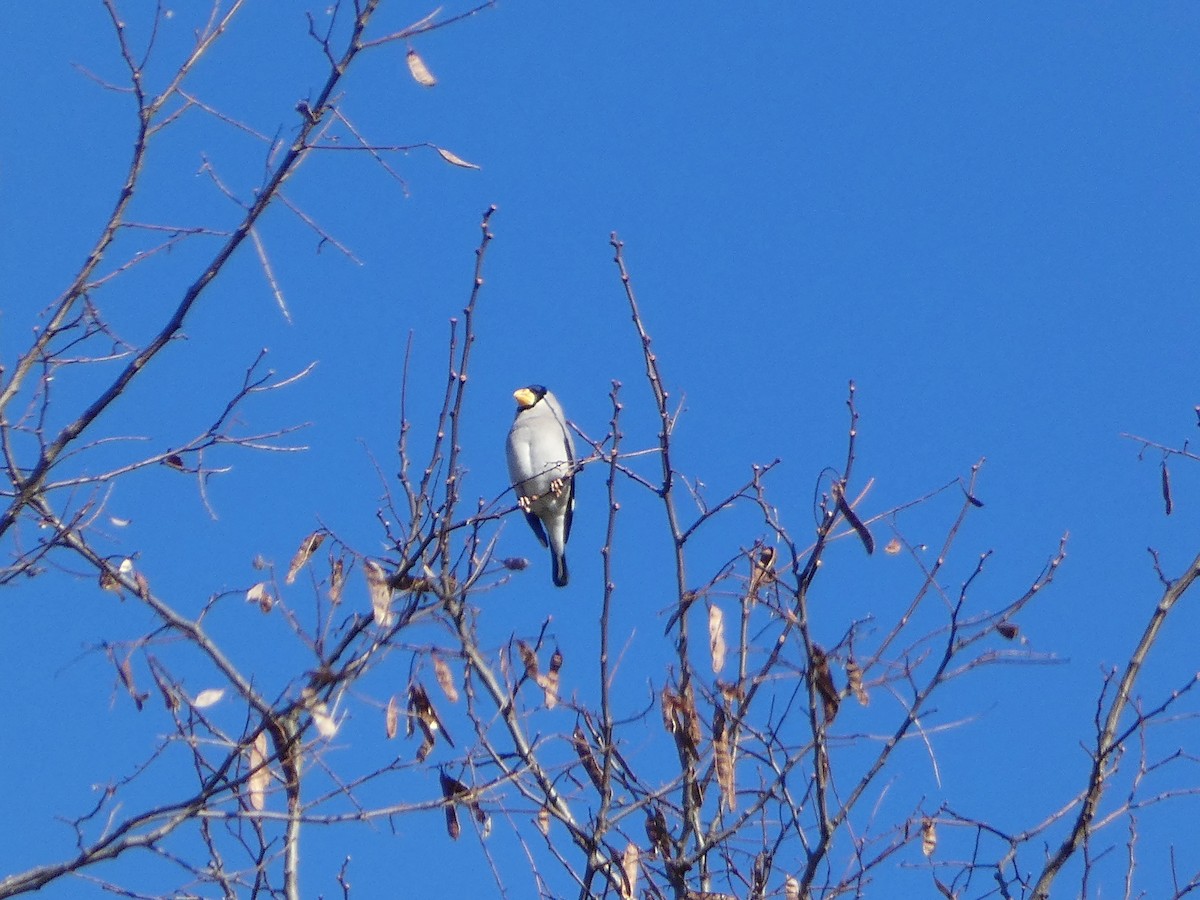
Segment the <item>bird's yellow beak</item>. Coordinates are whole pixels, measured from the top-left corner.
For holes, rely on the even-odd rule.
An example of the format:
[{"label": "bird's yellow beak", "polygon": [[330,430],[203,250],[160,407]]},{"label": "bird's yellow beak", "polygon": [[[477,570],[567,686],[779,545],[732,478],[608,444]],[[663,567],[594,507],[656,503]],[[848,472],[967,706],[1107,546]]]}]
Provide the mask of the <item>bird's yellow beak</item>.
[{"label": "bird's yellow beak", "polygon": [[521,388],[514,392],[513,396],[517,402],[518,406],[522,409],[527,409],[536,403],[537,397],[532,391],[527,388]]}]

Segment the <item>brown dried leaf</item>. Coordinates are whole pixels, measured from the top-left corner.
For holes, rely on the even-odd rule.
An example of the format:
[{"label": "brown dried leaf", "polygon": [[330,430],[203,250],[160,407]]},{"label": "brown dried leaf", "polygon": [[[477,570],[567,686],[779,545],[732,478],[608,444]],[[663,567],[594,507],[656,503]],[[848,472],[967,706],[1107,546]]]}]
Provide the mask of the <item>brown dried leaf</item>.
[{"label": "brown dried leaf", "polygon": [[634,900],[637,895],[636,889],[640,867],[639,850],[636,844],[629,842],[623,854],[622,861],[622,869],[624,876],[622,895],[625,900]]},{"label": "brown dried leaf", "polygon": [[846,664],[846,670],[849,688],[862,707],[868,706],[870,701],[869,696],[863,684],[863,674],[861,668],[853,657],[850,657]]},{"label": "brown dried leaf", "polygon": [[338,558],[332,562],[331,568],[330,585],[328,590],[328,594],[330,601],[334,606],[341,602],[342,593],[345,581],[344,566],[344,562],[342,558]]},{"label": "brown dried leaf", "polygon": [[164,703],[168,711],[174,712],[179,707],[179,694],[176,688],[172,685],[168,684],[160,673],[156,662],[152,657],[150,660],[150,671],[163,697]]},{"label": "brown dried leaf", "polygon": [[459,696],[449,664],[438,654],[434,653],[432,657],[436,680],[444,694],[451,703],[458,702]]},{"label": "brown dried leaf", "polygon": [[800,886],[798,881],[794,876],[790,876],[785,880],[784,891],[785,900],[800,900]]},{"label": "brown dried leaf", "polygon": [[998,633],[1007,640],[1013,640],[1018,636],[1019,632],[1018,626],[1008,621],[1001,621],[995,626]]},{"label": "brown dried leaf", "polygon": [[[398,730],[399,714],[399,700],[395,695],[391,695],[386,709],[385,718],[385,729],[386,735],[389,740],[395,737]],[[409,732],[411,735],[411,726]]]},{"label": "brown dried leaf", "polygon": [[544,837],[548,837],[550,828],[550,824],[551,818],[549,810],[545,805],[539,810],[536,821],[538,829]]},{"label": "brown dried leaf", "polygon": [[724,708],[719,705],[715,708],[714,714],[712,738],[715,769],[722,799],[729,811],[736,809],[736,799],[734,779],[734,767],[729,737],[726,727],[726,714]]},{"label": "brown dried leaf", "polygon": [[709,606],[708,626],[712,669],[714,673],[719,674],[724,667],[726,654],[726,645],[724,631],[724,620],[723,613],[720,607],[714,603]]},{"label": "brown dried leaf", "polygon": [[898,538],[894,537],[885,545],[884,552],[890,555],[895,555],[901,552],[902,548],[901,542]]},{"label": "brown dried leaf", "polygon": [[266,763],[268,748],[266,732],[260,732],[248,748],[248,754],[249,774],[247,783],[249,804],[253,810],[262,811],[265,807],[265,795],[270,779],[270,771]]},{"label": "brown dried leaf", "polygon": [[466,161],[450,151],[440,147],[433,147],[444,160],[453,165],[466,168],[479,170],[480,166]]},{"label": "brown dried leaf", "polygon": [[383,567],[371,559],[364,561],[364,572],[368,587],[375,621],[379,625],[384,628],[390,627],[394,622],[394,615],[391,609],[391,588],[388,583],[388,579]]},{"label": "brown dried leaf", "polygon": [[923,855],[930,858],[935,851],[937,844],[936,826],[933,818],[925,816],[922,820],[921,834],[922,848]]},{"label": "brown dried leaf", "polygon": [[694,757],[698,759],[699,755],[699,747],[703,737],[701,724],[695,703],[692,683],[689,681],[680,700],[680,708],[687,737],[691,743]]},{"label": "brown dried leaf", "polygon": [[809,674],[816,690],[822,699],[824,720],[825,724],[830,724],[836,716],[840,702],[840,696],[834,684],[827,658],[823,650],[817,645],[813,643]]},{"label": "brown dried leaf", "polygon": [[322,531],[316,531],[304,538],[292,559],[285,580],[288,585],[293,584],[300,569],[305,565],[320,546],[327,535]]},{"label": "brown dried leaf", "polygon": [[428,69],[422,59],[413,49],[409,49],[406,58],[407,63],[410,73],[416,82],[424,87],[431,87],[436,86],[437,80]]},{"label": "brown dried leaf", "polygon": [[594,756],[581,726],[577,724],[571,737],[571,741],[576,753],[586,772],[598,792],[603,793],[603,777],[602,772]]},{"label": "brown dried leaf", "polygon": [[147,600],[150,596],[150,590],[148,580],[139,570],[134,576],[135,583],[139,597]]},{"label": "brown dried leaf", "polygon": [[539,685],[543,688],[544,694],[544,702],[547,709],[554,709],[557,705],[559,697],[560,677],[558,671],[550,671],[539,679]]},{"label": "brown dried leaf", "polygon": [[162,460],[163,464],[180,471],[184,470],[184,462],[182,458],[179,454],[170,454]]}]

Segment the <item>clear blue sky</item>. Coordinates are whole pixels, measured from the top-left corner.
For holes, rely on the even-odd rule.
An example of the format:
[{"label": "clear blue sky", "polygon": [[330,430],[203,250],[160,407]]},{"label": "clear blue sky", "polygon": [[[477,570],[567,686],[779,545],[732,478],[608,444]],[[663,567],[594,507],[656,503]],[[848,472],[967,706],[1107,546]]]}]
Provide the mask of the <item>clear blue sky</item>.
[{"label": "clear blue sky", "polygon": [[[607,241],[618,230],[669,388],[686,407],[676,436],[679,467],[717,499],[747,477],[751,463],[784,460],[771,482],[774,502],[795,535],[806,533],[817,473],[844,460],[846,381],[856,380],[861,416],[858,477],[876,479],[863,511],[874,515],[948,481],[986,456],[979,495],[986,503],[965,529],[946,583],[956,588],[982,551],[996,550],[976,602],[995,609],[1025,588],[1069,530],[1068,558],[1054,586],[1019,622],[1032,650],[1056,655],[1063,665],[982,672],[934,718],[979,717],[939,739],[940,786],[915,747],[904,767],[903,795],[1025,828],[1081,787],[1100,670],[1123,661],[1160,591],[1146,548],[1159,548],[1168,575],[1191,559],[1200,522],[1200,472],[1175,464],[1176,513],[1164,518],[1155,456],[1140,462],[1126,431],[1177,445],[1196,434],[1200,268],[1200,8],[1189,4],[660,5],[506,3],[414,43],[440,83],[427,91],[410,80],[399,45],[373,53],[350,79],[343,112],[378,143],[437,143],[482,168],[457,169],[423,148],[394,160],[403,188],[364,158],[312,157],[287,193],[363,261],[351,264],[279,207],[261,229],[294,320],[284,322],[247,244],[186,329],[188,336],[97,432],[173,440],[205,428],[260,347],[281,374],[319,362],[308,380],[245,410],[246,433],[306,421],[306,455],[216,457],[234,470],[210,486],[218,520],[209,520],[190,481],[159,470],[119,484],[108,510],[133,522],[109,536],[111,553],[136,553],[146,575],[186,610],[259,580],[250,562],[259,553],[284,567],[301,537],[322,522],[364,552],[380,552],[374,458],[393,471],[402,357],[411,330],[415,434],[423,437],[444,378],[446,322],[467,301],[481,210],[496,203],[464,431],[467,497],[495,498],[507,486],[502,449],[517,385],[545,382],[588,434],[604,434],[611,380],[624,383],[629,449],[651,447],[655,433],[638,350]],[[101,89],[71,64],[115,81],[122,71],[100,3],[23,3],[0,12],[0,68],[10,89],[0,144],[0,353],[8,366],[42,310],[69,281],[115,197],[128,156],[133,121],[129,99]],[[10,693],[1,788],[6,871],[67,852],[68,830],[27,810],[67,815],[86,806],[89,786],[123,774],[161,730],[111,688],[111,668],[84,648],[144,632],[148,619],[82,580],[55,574],[5,594],[0,622]],[[501,552],[531,557],[532,568],[482,601],[493,641],[534,633],[549,615],[581,697],[592,693],[604,502],[603,474],[596,468],[581,476],[568,591],[549,586],[548,560],[518,518],[504,524]],[[265,135],[292,134],[295,104],[325,78],[299,4],[252,3],[192,84],[199,98]],[[196,115],[153,148],[136,220],[229,226],[237,211],[199,171],[205,159],[244,196],[261,178],[265,150],[253,138]],[[351,839],[328,836],[305,862],[307,896],[336,890],[332,872],[349,851],[356,897],[391,896],[397,874],[419,895],[423,876],[406,864],[431,831],[440,892],[490,891],[487,868],[471,838],[448,848],[436,813]],[[641,705],[647,677],[661,685],[666,646],[660,639],[671,583],[655,506],[629,486],[618,551],[617,599],[631,639],[628,713]],[[867,561],[849,541],[832,559],[817,638],[835,642],[849,615],[895,613],[911,594],[916,570],[881,554]],[[133,273],[96,301],[134,340],[196,275],[204,257],[198,244]],[[1170,624],[1142,686],[1149,703],[1196,671],[1197,603],[1186,603]],[[272,624],[233,604],[220,626],[248,669],[282,679],[291,650],[270,651]],[[364,765],[413,748],[381,745],[379,720],[361,703],[339,739],[344,757]],[[751,514],[730,519],[692,563],[698,581],[761,534]],[[955,502],[940,500],[899,520],[912,542],[938,542]],[[161,78],[198,23],[182,3],[163,32],[156,72]],[[426,9],[384,2],[378,30],[403,27]],[[1166,851],[1161,834],[1141,867],[1153,896]],[[917,854],[894,885],[930,887]],[[374,696],[404,687],[400,666]],[[140,449],[123,445],[98,458],[122,460]],[[513,879],[513,896],[530,896],[531,882]],[[143,10],[125,10],[136,36]]]}]

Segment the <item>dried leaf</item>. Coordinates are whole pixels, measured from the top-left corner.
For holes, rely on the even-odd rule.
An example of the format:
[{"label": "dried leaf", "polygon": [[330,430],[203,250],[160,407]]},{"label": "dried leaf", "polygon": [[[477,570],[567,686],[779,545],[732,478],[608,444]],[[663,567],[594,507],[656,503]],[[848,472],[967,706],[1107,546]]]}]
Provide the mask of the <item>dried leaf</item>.
[{"label": "dried leaf", "polygon": [[110,522],[116,527],[125,527],[130,524],[130,520],[114,516],[110,516]]},{"label": "dried leaf", "polygon": [[603,777],[602,772],[592,752],[591,748],[581,727],[577,724],[571,737],[571,741],[577,755],[590,779],[598,792],[603,793]]},{"label": "dried leaf", "polygon": [[846,662],[846,671],[850,690],[861,705],[865,707],[869,705],[870,700],[863,684],[863,674],[861,668],[852,656]]},{"label": "dried leaf", "polygon": [[174,712],[179,707],[179,693],[175,687],[166,683],[158,668],[157,662],[151,657],[149,661],[150,663],[150,671],[163,697],[164,703],[168,711]]},{"label": "dried leaf", "polygon": [[798,881],[794,876],[790,876],[785,880],[784,892],[785,900],[800,900],[800,886]]},{"label": "dried leaf", "polygon": [[1165,508],[1165,514],[1169,516],[1172,512],[1173,506],[1170,484],[1170,477],[1165,458],[1161,461],[1161,487]]},{"label": "dried leaf", "polygon": [[998,633],[1007,640],[1013,640],[1018,636],[1019,632],[1018,626],[1008,621],[1001,621],[995,626]]},{"label": "dried leaf", "polygon": [[712,732],[714,763],[722,799],[729,811],[736,809],[736,798],[734,780],[734,768],[730,743],[726,727],[726,714],[724,708],[719,705],[715,708]]},{"label": "dried leaf", "polygon": [[328,590],[328,594],[331,604],[336,605],[341,602],[343,588],[345,583],[344,564],[343,559],[339,557],[331,563],[331,568],[330,585]]},{"label": "dried leaf", "polygon": [[413,49],[409,49],[407,53],[406,59],[409,70],[412,76],[417,83],[424,87],[433,87],[437,82],[436,78],[432,75],[419,55]]},{"label": "dried leaf", "polygon": [[840,696],[834,684],[827,658],[823,650],[817,645],[813,643],[810,664],[809,675],[816,690],[822,699],[824,719],[825,724],[830,724],[836,716],[840,701]]},{"label": "dried leaf", "polygon": [[99,584],[102,589],[112,592],[120,596],[122,592],[121,584],[118,578],[106,568],[101,571],[99,578]]},{"label": "dried leaf", "polygon": [[399,699],[392,694],[387,705],[385,715],[385,729],[386,735],[389,740],[395,737],[398,729],[399,713]]},{"label": "dried leaf", "polygon": [[284,582],[289,585],[293,584],[299,571],[309,560],[325,539],[326,535],[324,531],[316,531],[304,538],[292,559]]},{"label": "dried leaf", "polygon": [[921,834],[922,852],[927,858],[932,856],[937,846],[937,841],[936,826],[933,818],[925,816],[922,820]]},{"label": "dried leaf", "polygon": [[444,160],[453,165],[466,168],[478,170],[480,167],[461,158],[452,152],[443,148],[434,146],[434,148]]},{"label": "dried leaf", "polygon": [[544,837],[548,837],[550,828],[550,822],[551,818],[549,810],[545,805],[539,810],[536,821],[538,829]]},{"label": "dried leaf", "polygon": [[695,703],[692,683],[689,681],[680,700],[680,707],[687,737],[691,743],[694,757],[698,759],[699,755],[699,747],[702,740],[702,730],[700,720]]},{"label": "dried leaf", "polygon": [[958,894],[955,892],[948,886],[943,883],[934,874],[933,878],[935,886],[946,900],[957,900]]},{"label": "dried leaf", "polygon": [[270,781],[270,771],[266,763],[268,748],[266,732],[260,732],[247,750],[248,754],[249,774],[247,783],[250,807],[254,810],[261,811],[265,808],[265,793]]},{"label": "dried leaf", "polygon": [[196,695],[190,704],[195,708],[200,709],[207,708],[214,705],[222,699],[225,692],[224,689],[213,688],[203,690]]},{"label": "dried leaf", "polygon": [[438,654],[434,653],[432,657],[436,680],[444,694],[451,703],[458,702],[459,696],[449,664]]},{"label": "dried leaf", "polygon": [[673,692],[669,686],[664,685],[661,694],[661,711],[664,728],[669,734],[675,734],[678,728],[678,719],[677,712],[679,701],[678,695]]},{"label": "dried leaf", "polygon": [[637,895],[636,887],[638,879],[640,865],[639,860],[639,850],[636,844],[629,842],[623,854],[622,861],[622,869],[624,876],[624,883],[622,895],[626,900],[633,900]]},{"label": "dried leaf", "polygon": [[182,458],[179,454],[170,454],[163,459],[163,464],[180,471],[184,470],[184,462]]},{"label": "dried leaf", "polygon": [[246,601],[258,604],[264,613],[270,612],[273,606],[273,599],[270,593],[266,582],[259,582],[252,586],[246,593]]},{"label": "dried leaf", "polygon": [[860,538],[868,554],[873,554],[875,545],[874,539],[866,525],[861,520],[845,498],[844,485],[839,482],[834,482],[832,492],[839,510]]},{"label": "dried leaf", "polygon": [[898,538],[894,537],[885,545],[884,552],[890,555],[895,555],[901,552],[902,548],[901,542]]},{"label": "dried leaf", "polygon": [[708,626],[712,669],[714,673],[719,674],[724,667],[727,647],[725,642],[723,613],[720,607],[714,603],[709,606]]},{"label": "dried leaf", "polygon": [[134,578],[139,597],[143,599],[148,599],[150,595],[150,590],[147,579],[140,571],[135,573]]},{"label": "dried leaf", "polygon": [[394,622],[394,615],[391,609],[391,591],[385,571],[379,564],[369,559],[364,562],[364,572],[369,591],[375,622],[383,628],[391,627]]}]

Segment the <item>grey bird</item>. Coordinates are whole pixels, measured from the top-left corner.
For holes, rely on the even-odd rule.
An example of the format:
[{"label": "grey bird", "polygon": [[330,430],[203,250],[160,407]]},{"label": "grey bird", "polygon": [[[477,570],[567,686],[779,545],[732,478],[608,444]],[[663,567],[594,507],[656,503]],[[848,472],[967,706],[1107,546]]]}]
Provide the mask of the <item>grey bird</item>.
[{"label": "grey bird", "polygon": [[561,588],[569,582],[565,548],[571,529],[575,502],[574,493],[575,454],[573,441],[562,409],[554,395],[543,386],[534,384],[519,389],[513,393],[518,409],[507,439],[507,464],[519,505],[540,543],[551,550],[554,584]]}]

